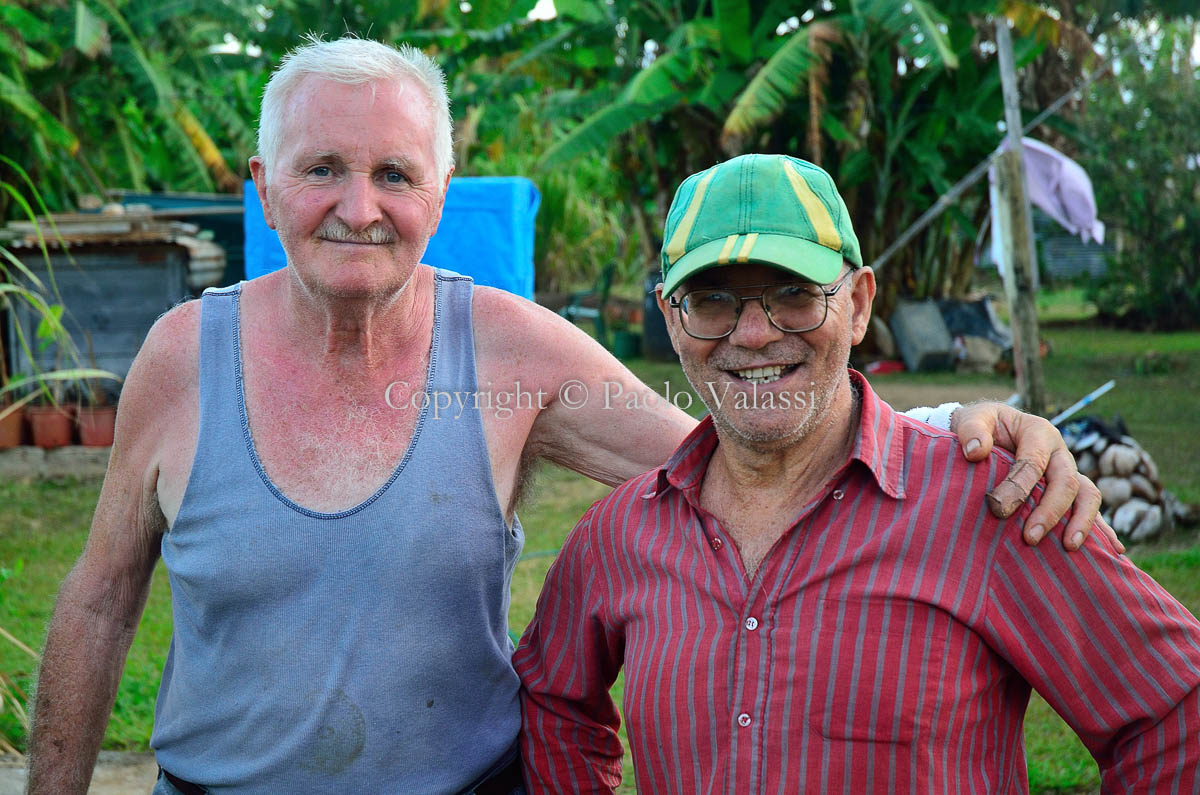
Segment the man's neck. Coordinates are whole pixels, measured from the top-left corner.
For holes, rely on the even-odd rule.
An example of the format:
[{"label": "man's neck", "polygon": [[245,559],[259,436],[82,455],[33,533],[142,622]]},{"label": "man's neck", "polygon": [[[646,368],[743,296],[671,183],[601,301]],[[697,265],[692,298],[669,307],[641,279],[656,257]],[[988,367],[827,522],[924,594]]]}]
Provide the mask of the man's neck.
[{"label": "man's neck", "polygon": [[719,442],[711,458],[701,489],[700,504],[716,518],[735,541],[747,575],[752,577],[773,546],[790,528],[803,509],[848,460],[858,434],[861,398],[848,379],[838,389],[834,399],[812,429],[796,442],[778,450],[764,450],[730,438],[730,434],[718,429]]},{"label": "man's neck", "polygon": [[293,274],[287,273],[281,327],[292,344],[306,351],[312,360],[331,367],[358,370],[391,366],[398,356],[402,358],[423,353],[429,346],[422,333],[433,299],[431,271],[418,266],[403,288],[387,295],[347,298],[318,294],[308,291]]},{"label": "man's neck", "polygon": [[709,473],[716,467],[725,484],[739,490],[766,490],[781,494],[800,492],[814,492],[835,472],[843,466],[853,449],[858,430],[861,396],[848,378],[838,386],[833,400],[805,435],[791,444],[774,449],[749,444],[718,428],[719,441],[709,465]]}]

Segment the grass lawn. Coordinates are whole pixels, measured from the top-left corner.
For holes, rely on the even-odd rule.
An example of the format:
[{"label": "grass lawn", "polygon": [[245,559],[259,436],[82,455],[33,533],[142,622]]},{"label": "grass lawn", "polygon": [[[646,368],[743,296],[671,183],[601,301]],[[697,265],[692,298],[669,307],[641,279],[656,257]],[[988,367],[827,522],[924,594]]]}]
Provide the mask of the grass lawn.
[{"label": "grass lawn", "polygon": [[[1200,502],[1200,411],[1200,334],[1136,334],[1076,325],[1051,325],[1043,330],[1053,349],[1046,363],[1046,378],[1052,400],[1065,406],[1110,378],[1117,378],[1117,388],[1091,407],[1100,414],[1124,416],[1132,433],[1155,456],[1167,486],[1185,501]],[[93,483],[9,483],[0,483],[0,626],[31,646],[39,648],[57,587],[82,549],[99,486]],[[608,489],[569,472],[548,468],[542,472],[531,504],[520,513],[527,534],[526,551],[514,578],[510,625],[519,633],[531,618],[539,586],[566,532],[589,505]],[[169,591],[160,565],[145,615],[128,662],[104,746],[110,749],[145,749],[151,730],[155,692],[170,636]],[[1059,718],[1037,697],[1030,707],[1026,730],[1031,788],[1036,792],[1092,791],[1099,786],[1094,762]],[[1200,611],[1200,553],[1194,533],[1158,545],[1134,550],[1131,556],[1195,613]],[[1011,381],[997,376],[901,375],[878,380],[878,386],[929,387],[949,400],[962,388],[1012,391]],[[28,690],[35,665],[28,655],[0,638],[0,669]],[[687,386],[677,366],[634,361],[633,370],[659,392],[668,381],[674,392]],[[0,733],[21,748],[25,735],[9,710],[0,716]],[[626,765],[626,791],[632,792],[632,770]]]}]

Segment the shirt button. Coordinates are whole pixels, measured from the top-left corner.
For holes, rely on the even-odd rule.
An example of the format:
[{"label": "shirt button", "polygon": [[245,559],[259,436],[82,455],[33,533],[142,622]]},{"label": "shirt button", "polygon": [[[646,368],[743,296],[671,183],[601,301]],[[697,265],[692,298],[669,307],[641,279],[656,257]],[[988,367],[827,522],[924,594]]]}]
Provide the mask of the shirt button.
[{"label": "shirt button", "polygon": [[741,713],[737,718],[738,725],[744,728],[744,727],[748,727],[751,723],[751,717],[745,713]]},{"label": "shirt button", "polygon": [[723,546],[722,540],[718,537],[713,537],[710,541],[711,548],[715,551],[719,551]]},{"label": "shirt button", "polygon": [[844,490],[840,489],[835,489],[832,493],[832,497],[836,500],[840,500],[844,498],[845,494]]},{"label": "shirt button", "polygon": [[759,626],[759,622],[755,617],[751,616],[746,619],[745,626],[747,630],[753,631]]}]

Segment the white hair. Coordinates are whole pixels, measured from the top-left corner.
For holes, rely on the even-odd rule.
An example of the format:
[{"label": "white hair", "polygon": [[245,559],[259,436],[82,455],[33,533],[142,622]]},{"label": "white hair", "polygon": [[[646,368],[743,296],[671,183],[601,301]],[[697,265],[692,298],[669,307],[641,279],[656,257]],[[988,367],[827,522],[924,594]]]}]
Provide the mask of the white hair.
[{"label": "white hair", "polygon": [[412,79],[425,91],[434,117],[434,158],[439,183],[443,181],[453,165],[452,126],[444,73],[434,60],[419,50],[406,44],[397,48],[375,41],[348,36],[332,41],[323,41],[311,34],[306,43],[285,55],[267,83],[262,99],[258,135],[258,154],[270,170],[278,153],[284,112],[304,77],[311,75],[347,84],[359,85],[379,81]]}]

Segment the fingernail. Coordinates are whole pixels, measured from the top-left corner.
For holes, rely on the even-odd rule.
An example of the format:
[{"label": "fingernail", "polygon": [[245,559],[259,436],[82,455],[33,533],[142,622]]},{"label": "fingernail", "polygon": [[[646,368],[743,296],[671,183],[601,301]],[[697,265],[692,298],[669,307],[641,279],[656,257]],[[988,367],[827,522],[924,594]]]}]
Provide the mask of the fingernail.
[{"label": "fingernail", "polygon": [[1039,543],[1044,536],[1046,531],[1043,525],[1039,524],[1032,527],[1028,532],[1029,537],[1033,543]]},{"label": "fingernail", "polygon": [[977,439],[974,438],[968,441],[964,449],[966,454],[969,455],[981,446],[981,442]]},{"label": "fingernail", "polygon": [[1071,543],[1074,548],[1079,548],[1083,541],[1084,537],[1082,532],[1077,531],[1071,538]]}]

